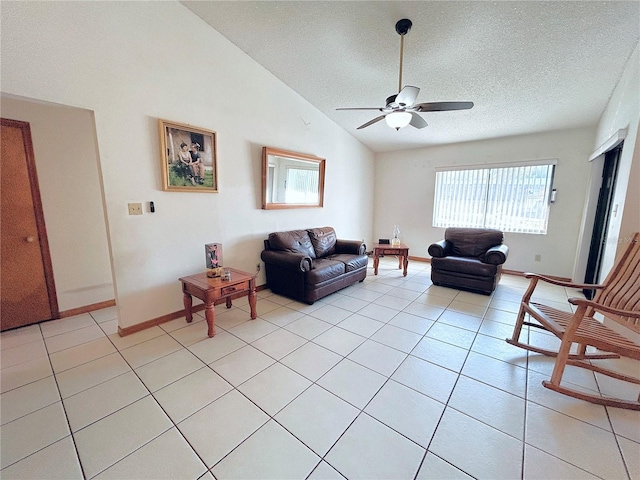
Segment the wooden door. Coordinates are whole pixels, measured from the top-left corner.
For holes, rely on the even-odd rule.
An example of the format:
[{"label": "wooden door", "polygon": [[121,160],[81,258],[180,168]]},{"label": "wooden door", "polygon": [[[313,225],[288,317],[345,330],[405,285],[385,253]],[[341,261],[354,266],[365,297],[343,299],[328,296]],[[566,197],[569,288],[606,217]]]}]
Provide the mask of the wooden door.
[{"label": "wooden door", "polygon": [[58,310],[52,269],[37,178],[29,123],[13,120],[1,119],[1,158],[0,181],[1,212],[0,229],[1,233],[0,256],[2,282],[0,284],[0,331],[58,317]]}]

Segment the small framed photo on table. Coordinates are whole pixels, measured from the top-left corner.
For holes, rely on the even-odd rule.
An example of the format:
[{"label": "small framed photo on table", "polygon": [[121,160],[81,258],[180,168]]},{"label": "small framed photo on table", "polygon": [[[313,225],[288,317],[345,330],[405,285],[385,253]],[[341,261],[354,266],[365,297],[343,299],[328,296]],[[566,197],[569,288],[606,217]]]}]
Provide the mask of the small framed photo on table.
[{"label": "small framed photo on table", "polygon": [[205,244],[205,253],[207,273],[208,277],[217,277],[221,275],[222,269],[222,243],[211,243],[209,244]]}]

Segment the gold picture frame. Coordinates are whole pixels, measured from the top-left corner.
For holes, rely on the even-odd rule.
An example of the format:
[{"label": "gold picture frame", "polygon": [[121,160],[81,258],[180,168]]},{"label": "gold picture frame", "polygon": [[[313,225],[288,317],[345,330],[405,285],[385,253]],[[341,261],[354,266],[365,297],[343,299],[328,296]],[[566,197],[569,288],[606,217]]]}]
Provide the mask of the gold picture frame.
[{"label": "gold picture frame", "polygon": [[159,119],[160,146],[161,154],[163,185],[163,191],[183,191],[213,193],[218,193],[217,144],[217,132],[193,126]]},{"label": "gold picture frame", "polygon": [[266,210],[275,209],[314,208],[322,208],[324,203],[325,159],[311,155],[278,149],[264,146],[263,150],[262,169],[262,208]]}]

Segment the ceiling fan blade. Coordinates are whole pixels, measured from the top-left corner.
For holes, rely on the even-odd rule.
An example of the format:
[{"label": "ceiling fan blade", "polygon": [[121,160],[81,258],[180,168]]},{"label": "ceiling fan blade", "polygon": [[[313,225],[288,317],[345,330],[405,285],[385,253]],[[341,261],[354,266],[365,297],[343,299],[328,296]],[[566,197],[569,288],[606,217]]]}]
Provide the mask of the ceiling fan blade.
[{"label": "ceiling fan blade", "polygon": [[474,102],[430,102],[426,103],[422,103],[414,105],[414,108],[418,111],[422,112],[435,111],[441,111],[460,110],[469,109],[474,106]]},{"label": "ceiling fan blade", "polygon": [[355,108],[348,107],[345,107],[341,108],[336,108],[336,110],[377,110],[381,111],[383,109],[380,107],[353,107]]},{"label": "ceiling fan blade", "polygon": [[427,122],[417,113],[413,112],[410,112],[412,116],[412,118],[409,124],[418,129],[420,129],[428,126]]},{"label": "ceiling fan blade", "polygon": [[385,118],[386,114],[379,116],[368,122],[356,128],[358,129],[362,129],[367,127]]},{"label": "ceiling fan blade", "polygon": [[412,86],[405,86],[397,95],[395,99],[395,103],[402,104],[409,106],[413,105],[417,97],[420,90],[418,87]]}]

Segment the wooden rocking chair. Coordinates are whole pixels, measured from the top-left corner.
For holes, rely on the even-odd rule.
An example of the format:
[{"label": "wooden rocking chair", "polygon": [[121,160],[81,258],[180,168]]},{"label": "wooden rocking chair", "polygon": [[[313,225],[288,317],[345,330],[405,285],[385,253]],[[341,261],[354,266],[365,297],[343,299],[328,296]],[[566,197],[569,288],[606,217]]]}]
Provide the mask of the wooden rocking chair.
[{"label": "wooden rocking chair", "polygon": [[[596,359],[625,357],[640,360],[640,345],[613,330],[593,317],[597,313],[616,323],[629,330],[630,336],[640,333],[640,233],[635,233],[627,249],[612,269],[602,285],[578,284],[564,282],[534,274],[525,274],[532,280],[522,299],[512,338],[505,340],[509,343],[538,353],[557,357],[550,381],[543,381],[543,386],[561,393],[593,403],[635,410],[640,410],[640,397],[635,401],[589,394],[560,385],[566,365],[574,365],[624,381],[640,385],[640,379],[609,370],[593,364],[589,360]],[[574,313],[565,312],[531,299],[538,281],[579,289],[596,289],[597,293],[592,301],[579,298],[569,298],[569,302],[578,307]],[[541,348],[518,341],[523,325],[539,327],[551,332],[562,341],[557,352]],[[524,321],[527,313],[540,324]],[[577,354],[569,353],[573,343],[578,344]],[[587,354],[587,346],[594,346],[599,351]]]}]

